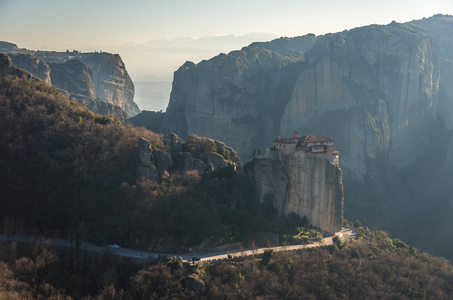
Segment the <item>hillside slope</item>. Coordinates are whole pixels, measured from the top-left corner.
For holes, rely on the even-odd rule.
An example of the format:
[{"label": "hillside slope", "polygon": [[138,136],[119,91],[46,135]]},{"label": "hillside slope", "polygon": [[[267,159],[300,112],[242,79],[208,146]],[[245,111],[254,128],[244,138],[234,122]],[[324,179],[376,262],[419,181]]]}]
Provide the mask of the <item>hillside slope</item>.
[{"label": "hillside slope", "polygon": [[37,232],[44,235],[64,237],[73,240],[87,240],[99,243],[111,242],[135,248],[164,252],[171,251],[183,252],[190,248],[209,249],[231,242],[264,245],[269,241],[278,244],[282,234],[295,235],[297,227],[307,226],[308,222],[298,215],[280,216],[273,206],[262,204],[258,198],[252,176],[237,165],[239,159],[233,149],[223,143],[193,135],[183,142],[176,135],[164,136],[142,129],[121,125],[118,120],[93,114],[77,102],[68,98],[40,80],[10,76],[0,78],[0,151],[3,155],[0,165],[4,175],[0,177],[0,229],[5,232],[30,233]]}]

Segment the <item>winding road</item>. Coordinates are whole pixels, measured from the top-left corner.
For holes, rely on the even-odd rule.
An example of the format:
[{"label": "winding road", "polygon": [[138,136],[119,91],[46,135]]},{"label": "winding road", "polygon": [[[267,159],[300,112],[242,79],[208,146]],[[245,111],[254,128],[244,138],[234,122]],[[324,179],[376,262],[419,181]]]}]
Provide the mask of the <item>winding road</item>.
[{"label": "winding road", "polygon": [[[241,250],[205,253],[201,254],[196,252],[187,254],[167,253],[159,253],[135,250],[126,248],[121,248],[115,249],[102,246],[97,246],[90,243],[81,242],[80,248],[89,251],[101,253],[107,250],[116,255],[133,258],[146,260],[161,255],[169,257],[181,257],[184,261],[188,261],[194,257],[198,258],[202,261],[213,261],[245,256],[249,256],[262,254],[267,249],[272,249],[276,252],[287,251],[292,251],[332,245],[333,243],[333,237],[325,237],[322,241],[315,243],[303,245],[292,245]],[[48,241],[50,245],[61,247],[72,247],[70,241],[62,239],[54,239],[26,236],[14,236],[0,235],[0,241],[31,242],[44,241]],[[336,232],[335,236],[338,236],[343,242],[357,238],[356,237],[356,232],[351,228],[342,228],[341,232]]]}]

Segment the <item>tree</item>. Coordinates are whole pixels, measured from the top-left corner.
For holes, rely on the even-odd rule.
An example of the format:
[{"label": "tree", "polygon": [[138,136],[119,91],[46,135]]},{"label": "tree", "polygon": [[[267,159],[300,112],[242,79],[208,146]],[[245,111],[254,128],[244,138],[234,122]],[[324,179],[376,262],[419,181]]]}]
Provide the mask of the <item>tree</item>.
[{"label": "tree", "polygon": [[339,237],[337,236],[336,235],[333,239],[333,244],[338,247],[342,246],[341,245],[341,241]]},{"label": "tree", "polygon": [[261,263],[263,266],[267,266],[272,258],[273,256],[274,250],[272,249],[266,249],[263,254],[262,258]]}]

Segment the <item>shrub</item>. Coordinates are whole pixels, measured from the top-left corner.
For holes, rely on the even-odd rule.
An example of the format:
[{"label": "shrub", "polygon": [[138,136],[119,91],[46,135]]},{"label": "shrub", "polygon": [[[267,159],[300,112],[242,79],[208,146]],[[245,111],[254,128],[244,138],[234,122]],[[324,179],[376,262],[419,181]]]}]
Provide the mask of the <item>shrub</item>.
[{"label": "shrub", "polygon": [[261,263],[263,266],[267,266],[270,262],[273,256],[274,252],[274,250],[272,249],[266,249],[263,254],[262,258]]}]

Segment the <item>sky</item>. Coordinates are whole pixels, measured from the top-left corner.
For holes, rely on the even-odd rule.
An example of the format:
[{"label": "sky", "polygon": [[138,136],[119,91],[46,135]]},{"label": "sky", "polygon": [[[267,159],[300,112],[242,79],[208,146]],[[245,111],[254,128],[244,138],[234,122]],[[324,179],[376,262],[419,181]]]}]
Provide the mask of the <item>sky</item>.
[{"label": "sky", "polygon": [[438,13],[453,15],[453,0],[335,0],[232,0],[228,1],[206,0],[131,0],[127,1],[107,0],[0,0],[0,40],[14,43],[23,48],[38,50],[70,50],[89,51],[100,50],[120,54],[132,79],[139,81],[171,81],[173,72],[187,60],[198,62],[219,54],[242,48],[254,41],[264,41],[283,36],[297,36],[313,33],[317,35],[373,24],[387,24],[394,20],[404,22],[431,16]]}]

